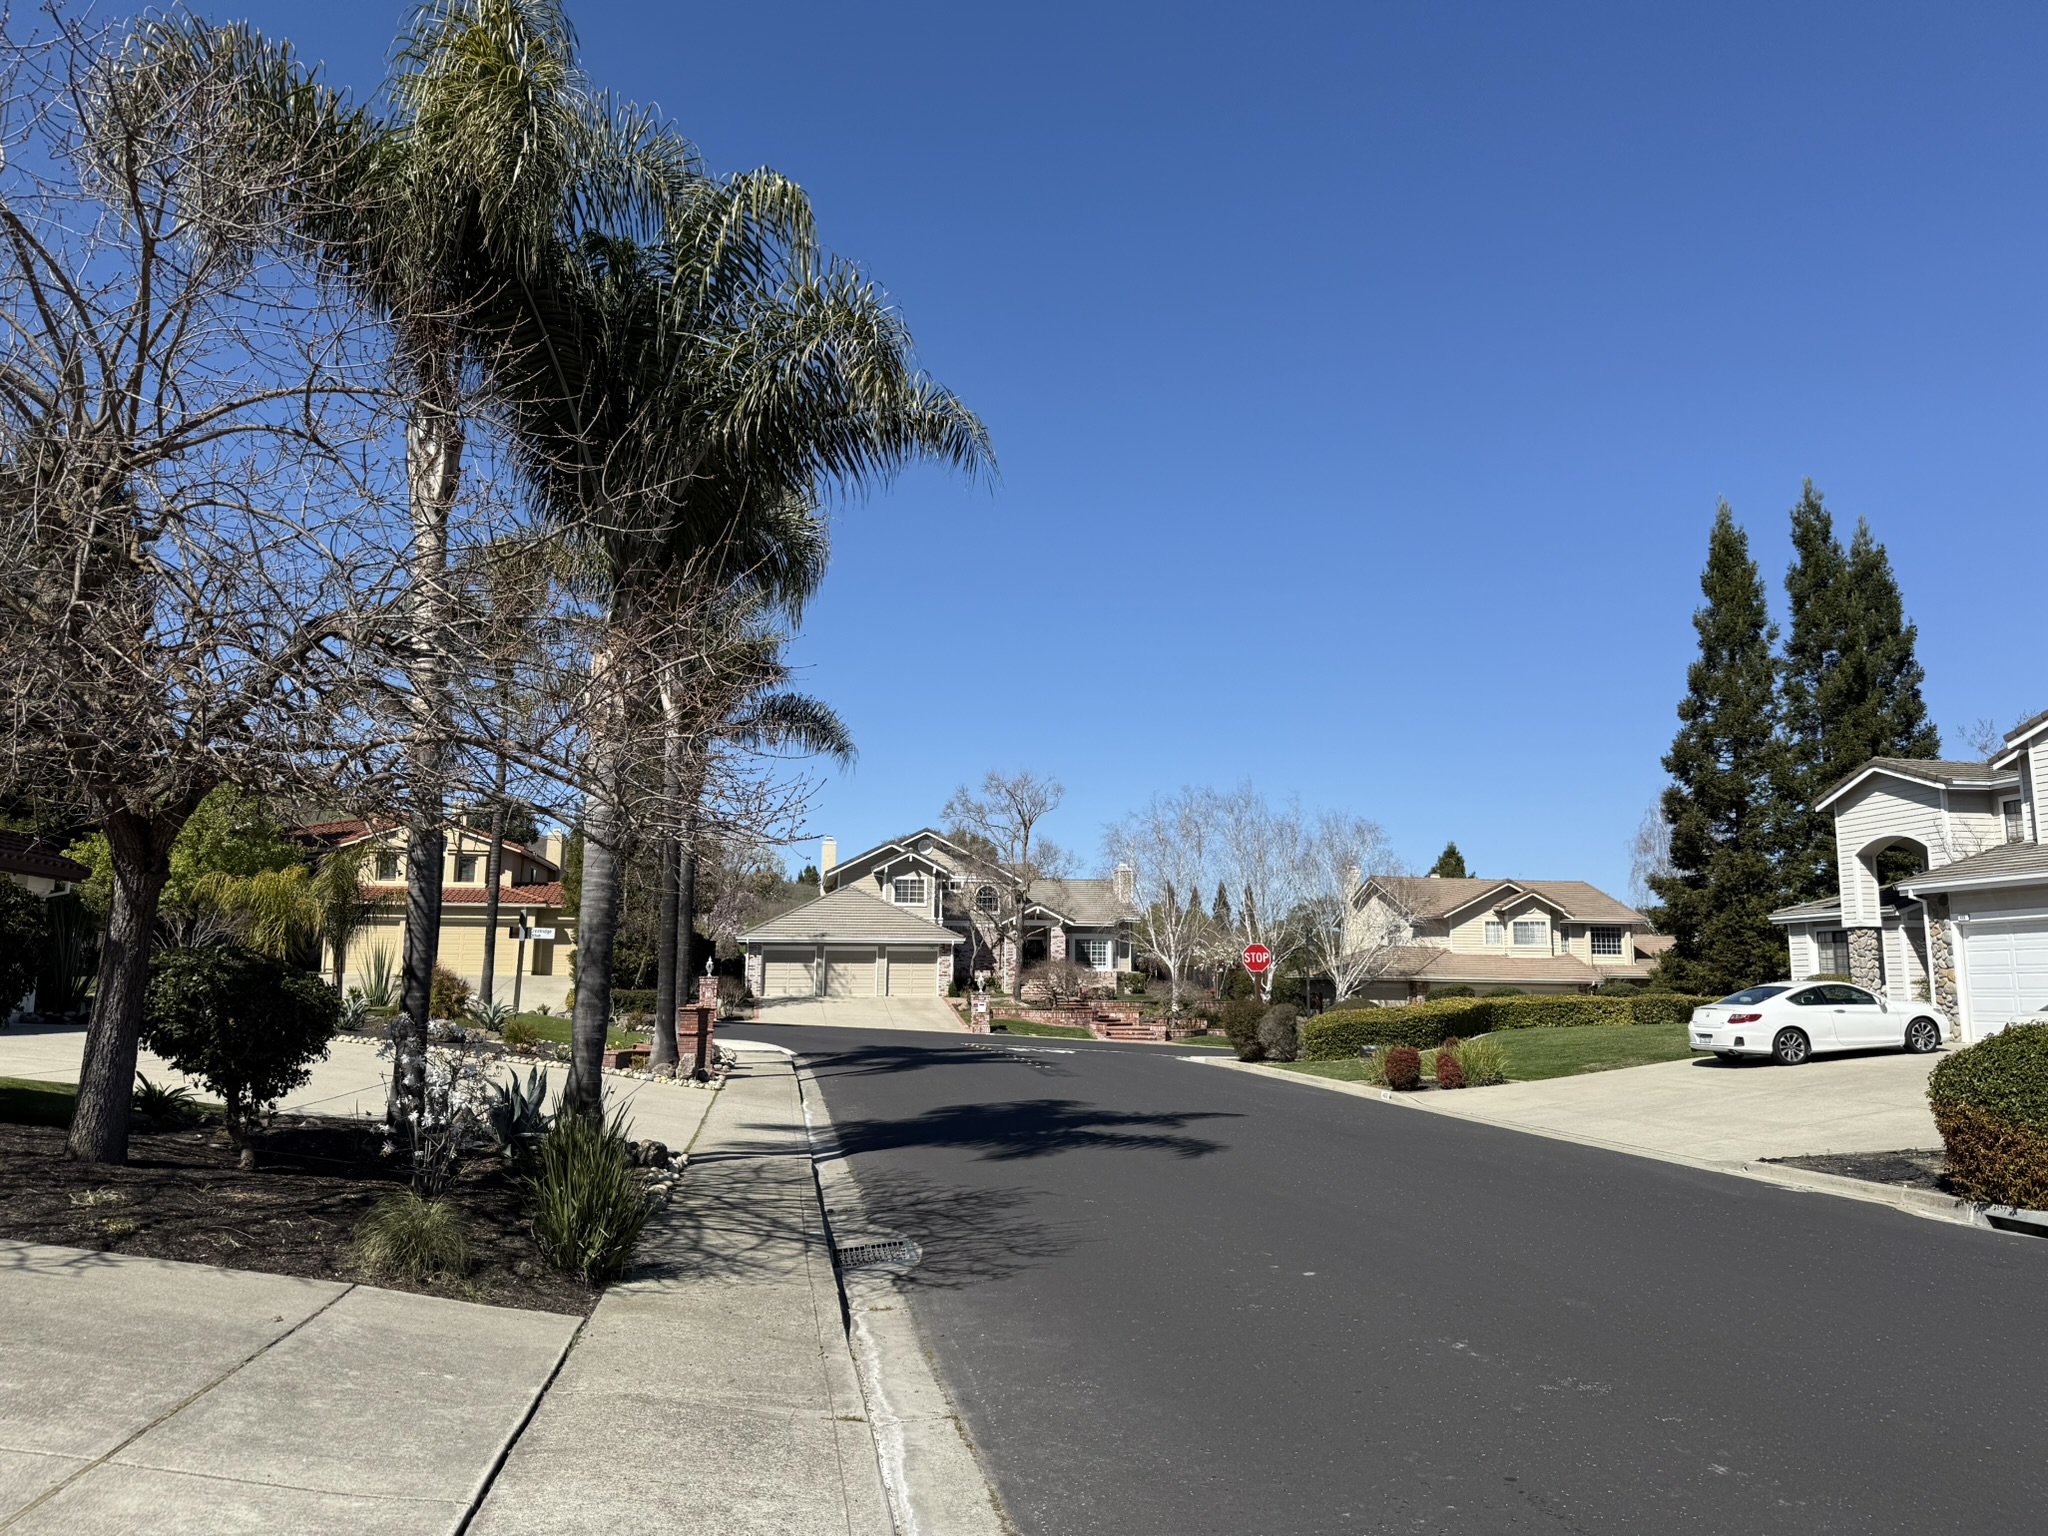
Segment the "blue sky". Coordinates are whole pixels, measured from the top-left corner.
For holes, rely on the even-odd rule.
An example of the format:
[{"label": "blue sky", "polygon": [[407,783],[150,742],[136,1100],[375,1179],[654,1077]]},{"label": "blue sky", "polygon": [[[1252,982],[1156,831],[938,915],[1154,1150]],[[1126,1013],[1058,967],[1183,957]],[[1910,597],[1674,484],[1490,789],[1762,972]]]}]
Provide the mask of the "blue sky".
[{"label": "blue sky", "polygon": [[[771,164],[809,189],[826,239],[885,283],[909,317],[925,364],[984,414],[1002,464],[993,489],[924,472],[836,512],[834,568],[795,651],[806,686],[842,709],[862,749],[858,768],[828,780],[812,826],[855,848],[932,819],[952,788],[992,767],[1040,769],[1069,787],[1051,834],[1093,856],[1101,826],[1162,788],[1239,781],[1377,818],[1417,865],[1454,837],[1481,873],[1627,884],[1627,840],[1657,790],[1694,637],[1689,622],[1716,496],[1733,503],[1782,605],[1786,512],[1811,474],[1845,524],[1864,514],[1897,566],[1949,749],[1966,722],[2048,707],[2038,623],[2043,530],[2048,111],[2038,85],[2048,10],[2019,4],[1907,5],[1126,5],[579,4],[572,11],[597,82],[665,109],[720,171]],[[374,85],[400,7],[266,0],[246,12],[361,89]]]}]

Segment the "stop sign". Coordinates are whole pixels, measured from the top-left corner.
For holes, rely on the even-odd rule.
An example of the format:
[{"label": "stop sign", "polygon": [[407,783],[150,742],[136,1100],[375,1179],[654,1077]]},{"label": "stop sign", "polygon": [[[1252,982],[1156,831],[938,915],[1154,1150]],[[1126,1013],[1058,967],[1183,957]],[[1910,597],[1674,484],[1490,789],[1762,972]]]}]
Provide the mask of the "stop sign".
[{"label": "stop sign", "polygon": [[1246,946],[1243,952],[1243,961],[1246,969],[1253,974],[1261,974],[1270,969],[1272,962],[1272,954],[1266,945],[1254,943]]}]

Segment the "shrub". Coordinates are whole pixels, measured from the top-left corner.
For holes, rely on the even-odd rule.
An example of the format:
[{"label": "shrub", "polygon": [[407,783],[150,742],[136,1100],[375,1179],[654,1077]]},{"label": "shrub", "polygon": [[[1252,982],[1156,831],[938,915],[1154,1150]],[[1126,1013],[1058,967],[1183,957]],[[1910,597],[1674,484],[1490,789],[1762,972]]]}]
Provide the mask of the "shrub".
[{"label": "shrub", "polygon": [[44,954],[49,942],[48,925],[42,899],[6,876],[0,876],[0,1024],[36,985]]},{"label": "shrub", "polygon": [[430,1016],[450,1020],[462,1017],[473,992],[468,982],[443,966],[436,965],[432,972],[429,1005]]},{"label": "shrub", "polygon": [[1291,1062],[1297,1059],[1298,1049],[1297,1011],[1292,1005],[1278,1004],[1264,1011],[1258,1023],[1257,1037],[1265,1059],[1278,1062]]},{"label": "shrub", "polygon": [[1435,1071],[1435,1079],[1440,1089],[1463,1089],[1467,1084],[1456,1047],[1448,1044],[1438,1050]]},{"label": "shrub", "polygon": [[1420,1053],[1411,1045],[1394,1045],[1384,1052],[1383,1080],[1386,1086],[1397,1091],[1410,1091],[1419,1087],[1421,1075]]},{"label": "shrub", "polygon": [[[656,992],[652,989],[636,989],[614,988],[611,994],[611,1006],[614,1014],[651,1014],[655,1006]],[[680,1000],[694,1002],[696,995],[696,976],[681,978],[679,992],[687,995]]]},{"label": "shrub", "polygon": [[401,1278],[417,1283],[436,1275],[461,1276],[472,1265],[469,1245],[460,1209],[447,1198],[428,1198],[409,1188],[383,1197],[356,1227],[354,1238],[355,1260],[372,1278]]},{"label": "shrub", "polygon": [[632,1163],[621,1113],[605,1123],[574,1113],[558,1115],[539,1147],[539,1171],[531,1182],[534,1232],[543,1257],[552,1265],[593,1285],[605,1283],[623,1271],[646,1219],[648,1206],[645,1182]]},{"label": "shrub", "polygon": [[1432,989],[1429,995],[1433,999],[1470,998],[1478,996],[1476,989],[1468,984],[1455,984]]},{"label": "shrub", "polygon": [[363,976],[363,989],[365,1000],[372,1008],[381,1009],[395,1007],[398,999],[398,982],[394,952],[389,946],[379,945],[372,950],[367,959]]},{"label": "shrub", "polygon": [[1681,1024],[1688,1023],[1694,1009],[1716,999],[1685,994],[1645,992],[1628,1000],[1633,1023],[1638,1026]]},{"label": "shrub", "polygon": [[1930,1073],[1928,1095],[1947,1153],[1949,1175],[1958,1193],[1976,1201],[2048,1209],[2048,1025],[2014,1025],[1946,1058]]},{"label": "shrub", "polygon": [[1496,998],[1517,997],[1526,995],[1524,989],[1511,986],[1498,986],[1490,989],[1483,995],[1490,998]]},{"label": "shrub", "polygon": [[188,1123],[199,1117],[200,1109],[189,1088],[181,1085],[175,1087],[153,1083],[144,1075],[137,1072],[137,1085],[132,1094],[132,1111],[137,1120],[146,1125],[171,1126]]},{"label": "shrub", "polygon": [[1643,991],[1642,984],[1627,980],[1610,980],[1599,983],[1595,989],[1595,995],[1611,997],[1634,997]]},{"label": "shrub", "polygon": [[1452,1035],[1484,1032],[1491,1004],[1478,1000],[1450,999],[1383,1008],[1370,1007],[1334,1010],[1300,1025],[1300,1055],[1307,1060],[1337,1060],[1355,1058],[1363,1045],[1409,1045],[1418,1049],[1433,1048]]},{"label": "shrub", "polygon": [[525,1049],[536,1043],[540,1037],[537,1026],[527,1020],[514,1016],[506,1020],[500,1032],[504,1044],[511,1049]]},{"label": "shrub", "polygon": [[217,1093],[226,1105],[227,1130],[238,1145],[255,1112],[308,1080],[310,1061],[323,1055],[338,1026],[340,999],[321,979],[265,956],[234,947],[168,950],[153,957],[144,1006],[142,1043],[179,1070]]},{"label": "shrub", "polygon": [[1263,1046],[1259,1036],[1259,1027],[1265,1011],[1256,998],[1232,998],[1220,1010],[1222,1027],[1241,1061],[1257,1061],[1263,1058]]},{"label": "shrub", "polygon": [[1588,995],[1563,995],[1559,996],[1519,996],[1494,1003],[1488,1021],[1491,1030],[1599,1025],[1626,1026],[1635,1022],[1630,999]]},{"label": "shrub", "polygon": [[532,1163],[548,1131],[549,1118],[545,1110],[549,1080],[543,1068],[530,1068],[523,1085],[516,1073],[491,1086],[491,1098],[487,1110],[487,1122],[503,1156],[509,1161],[522,1166]]},{"label": "shrub", "polygon": [[1457,1058],[1467,1087],[1480,1087],[1498,1085],[1507,1082],[1505,1055],[1498,1043],[1486,1038],[1465,1041],[1458,1049]]}]

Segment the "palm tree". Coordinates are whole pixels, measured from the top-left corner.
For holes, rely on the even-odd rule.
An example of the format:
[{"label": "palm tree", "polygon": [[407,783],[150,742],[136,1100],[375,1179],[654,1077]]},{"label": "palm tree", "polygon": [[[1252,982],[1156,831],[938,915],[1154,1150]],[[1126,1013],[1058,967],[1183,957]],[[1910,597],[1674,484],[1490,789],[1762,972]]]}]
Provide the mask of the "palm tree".
[{"label": "palm tree", "polygon": [[792,613],[817,584],[825,549],[818,488],[883,482],[912,459],[930,458],[972,471],[992,464],[984,427],[958,399],[913,368],[908,331],[872,284],[815,249],[801,192],[778,180],[766,198],[753,178],[691,188],[655,245],[592,238],[581,245],[581,339],[589,391],[565,396],[559,375],[543,375],[513,403],[514,432],[541,498],[596,572],[605,630],[591,661],[601,712],[589,721],[592,793],[586,810],[571,1067],[564,1102],[597,1113],[622,860],[632,828],[619,803],[631,707],[654,683],[628,637],[655,625],[675,596],[721,585]]},{"label": "palm tree", "polygon": [[[393,1103],[419,1103],[432,973],[437,957],[445,844],[450,684],[456,665],[448,555],[450,515],[461,493],[474,384],[488,392],[508,368],[530,389],[545,374],[568,396],[582,388],[575,349],[563,344],[553,290],[561,253],[592,228],[646,235],[666,226],[669,209],[702,177],[690,147],[647,114],[593,92],[577,65],[575,38],[559,0],[423,0],[401,32],[387,89],[389,117],[340,113],[297,65],[249,73],[245,113],[252,144],[305,138],[296,122],[317,108],[329,143],[325,177],[305,186],[293,209],[304,244],[389,318],[405,405],[405,467],[412,529],[409,606],[399,649],[413,713],[406,791],[407,891],[401,1022],[392,1081]],[[141,29],[145,57],[204,57],[248,49],[247,27],[212,27],[180,12]]]}]

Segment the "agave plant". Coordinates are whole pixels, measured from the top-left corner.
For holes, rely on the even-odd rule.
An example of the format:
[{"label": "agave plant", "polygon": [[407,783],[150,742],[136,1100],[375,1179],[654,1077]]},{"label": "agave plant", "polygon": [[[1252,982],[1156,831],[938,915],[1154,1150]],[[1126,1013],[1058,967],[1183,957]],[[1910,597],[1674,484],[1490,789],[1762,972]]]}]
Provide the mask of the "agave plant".
[{"label": "agave plant", "polygon": [[137,1085],[133,1092],[133,1112],[137,1119],[147,1124],[170,1125],[182,1123],[196,1117],[198,1105],[190,1089],[184,1086],[172,1086],[153,1083],[143,1073],[137,1072]]},{"label": "agave plant", "polygon": [[493,1001],[483,1002],[472,1002],[466,1010],[468,1017],[478,1026],[495,1033],[502,1033],[505,1025],[514,1016],[509,1006]]},{"label": "agave plant", "polygon": [[372,1008],[383,1009],[393,1006],[396,991],[395,958],[389,946],[379,945],[369,954],[363,978],[363,994],[365,1002]]},{"label": "agave plant", "polygon": [[523,1085],[516,1072],[492,1087],[492,1099],[488,1109],[488,1122],[493,1135],[507,1160],[522,1164],[532,1160],[548,1132],[550,1121],[546,1111],[548,1080],[544,1068],[529,1068]]}]

